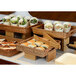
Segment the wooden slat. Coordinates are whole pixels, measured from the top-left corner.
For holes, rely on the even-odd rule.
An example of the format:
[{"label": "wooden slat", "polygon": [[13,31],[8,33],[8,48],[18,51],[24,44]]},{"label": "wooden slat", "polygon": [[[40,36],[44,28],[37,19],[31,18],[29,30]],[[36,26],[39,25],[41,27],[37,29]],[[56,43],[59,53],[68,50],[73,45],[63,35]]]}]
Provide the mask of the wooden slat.
[{"label": "wooden slat", "polygon": [[37,17],[41,19],[49,19],[54,20],[67,21],[76,22],[76,11],[29,11],[29,12],[32,16]]}]

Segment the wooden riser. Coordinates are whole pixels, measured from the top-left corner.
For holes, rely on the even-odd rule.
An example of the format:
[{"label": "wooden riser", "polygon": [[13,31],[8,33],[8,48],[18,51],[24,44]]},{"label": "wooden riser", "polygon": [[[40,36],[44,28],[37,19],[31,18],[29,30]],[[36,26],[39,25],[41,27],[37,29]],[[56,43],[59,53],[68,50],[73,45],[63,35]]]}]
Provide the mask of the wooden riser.
[{"label": "wooden riser", "polygon": [[[12,38],[16,38],[15,35],[15,33],[13,32],[5,31],[5,36],[7,36]],[[26,39],[32,36],[31,33],[32,32],[25,34],[21,34],[23,35],[19,38],[23,39]],[[18,38],[18,37],[17,36],[17,38]]]},{"label": "wooden riser", "polygon": [[[50,51],[46,57],[46,61],[48,62],[54,59],[55,57],[56,59],[56,50],[55,49],[51,51]],[[24,57],[28,59],[34,60],[38,59],[36,58],[38,57],[30,54],[28,54],[24,52],[25,53]]]},{"label": "wooden riser", "polygon": [[69,40],[70,42],[69,38],[65,38],[67,39],[62,39],[62,49],[60,50],[65,51],[68,49],[67,44],[69,44]]}]

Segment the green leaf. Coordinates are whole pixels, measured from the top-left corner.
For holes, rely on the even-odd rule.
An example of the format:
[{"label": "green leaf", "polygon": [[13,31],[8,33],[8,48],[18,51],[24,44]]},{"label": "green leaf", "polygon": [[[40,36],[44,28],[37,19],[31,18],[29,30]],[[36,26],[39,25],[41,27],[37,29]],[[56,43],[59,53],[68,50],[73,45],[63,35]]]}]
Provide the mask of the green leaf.
[{"label": "green leaf", "polygon": [[35,19],[31,20],[31,23],[35,23],[34,24],[38,22],[36,21],[38,20]]}]

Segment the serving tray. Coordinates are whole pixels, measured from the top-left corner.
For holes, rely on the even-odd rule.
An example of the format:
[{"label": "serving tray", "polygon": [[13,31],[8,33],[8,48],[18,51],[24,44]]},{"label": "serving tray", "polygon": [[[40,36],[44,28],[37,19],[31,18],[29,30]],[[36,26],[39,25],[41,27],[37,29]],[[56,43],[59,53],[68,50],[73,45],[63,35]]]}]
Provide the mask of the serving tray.
[{"label": "serving tray", "polygon": [[33,33],[36,34],[43,35],[44,31],[45,32],[51,35],[52,37],[57,38],[64,39],[69,37],[76,33],[76,26],[72,26],[72,27],[70,31],[70,32],[67,33],[61,32],[50,31],[44,30],[44,24],[39,24],[41,25],[38,25],[34,27],[32,27]]},{"label": "serving tray", "polygon": [[[20,52],[15,49],[1,49],[0,47],[0,55],[6,56],[10,57],[15,55],[19,53]],[[4,36],[0,35],[0,39],[6,39],[7,41],[8,42],[17,41],[17,43],[23,40],[21,39],[13,38],[6,36]]]}]

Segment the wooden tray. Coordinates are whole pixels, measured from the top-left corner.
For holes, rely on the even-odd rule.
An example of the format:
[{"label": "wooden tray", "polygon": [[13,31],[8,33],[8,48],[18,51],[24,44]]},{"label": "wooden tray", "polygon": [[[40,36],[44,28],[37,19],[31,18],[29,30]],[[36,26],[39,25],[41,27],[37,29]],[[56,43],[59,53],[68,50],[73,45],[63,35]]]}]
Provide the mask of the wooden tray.
[{"label": "wooden tray", "polygon": [[[13,39],[14,37],[14,33],[18,33],[22,34],[22,39],[26,39],[32,36],[32,31],[31,27],[35,27],[33,26],[24,27],[14,26],[8,25],[0,24],[0,30],[4,30],[5,31],[5,35],[8,36],[12,37]],[[34,26],[41,24],[41,22],[39,22],[39,23]]]},{"label": "wooden tray", "polygon": [[[39,41],[43,41],[51,47],[45,50],[46,51],[39,50],[35,48],[32,48],[20,45],[20,44],[28,41],[36,37],[32,37],[28,39],[27,39],[24,41],[20,42],[17,46],[17,50],[21,51],[25,51],[23,52],[27,53],[37,56],[41,57],[45,57],[48,53],[50,51],[56,48],[53,48],[55,47],[50,46],[49,42],[45,40],[41,40]],[[37,41],[37,38],[36,39]]]},{"label": "wooden tray", "polygon": [[[12,49],[8,50],[0,49],[0,55],[2,55],[10,57],[17,54],[18,53],[20,52],[15,49],[11,50]],[[13,38],[5,36],[0,35],[0,39],[4,39],[3,38],[7,40],[7,42],[11,41],[9,42],[15,41],[19,42],[23,40],[21,39]]]},{"label": "wooden tray", "polygon": [[44,28],[44,24],[39,24],[41,25],[38,25],[34,27],[32,27],[33,33],[36,34],[43,35],[44,31],[45,32],[51,35],[52,37],[57,38],[63,39],[67,38],[71,36],[75,33],[76,33],[76,29],[73,28],[76,28],[76,26],[72,26],[72,28],[70,32],[68,33],[61,32],[49,31],[42,29]]}]

